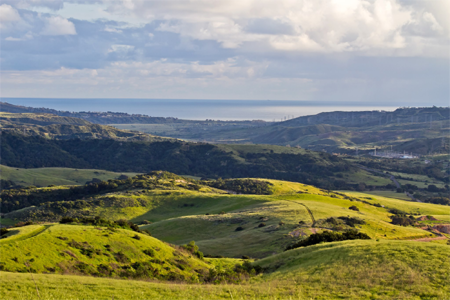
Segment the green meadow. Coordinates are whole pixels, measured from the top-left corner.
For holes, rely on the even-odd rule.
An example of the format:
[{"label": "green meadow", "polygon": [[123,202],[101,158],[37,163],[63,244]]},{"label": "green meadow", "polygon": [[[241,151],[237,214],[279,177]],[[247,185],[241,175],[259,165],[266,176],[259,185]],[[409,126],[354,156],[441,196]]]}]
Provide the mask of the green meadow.
[{"label": "green meadow", "polygon": [[130,177],[137,175],[139,173],[118,173],[104,170],[88,169],[58,168],[17,168],[0,165],[1,176],[3,180],[10,180],[19,185],[26,186],[31,186],[29,185],[44,187],[50,185],[83,185],[88,181],[90,181],[95,178],[106,181],[110,179],[115,179],[122,175],[126,175]]},{"label": "green meadow", "polygon": [[[450,265],[450,247],[445,239],[420,242],[416,239],[440,237],[432,231],[413,226],[392,225],[389,210],[394,208],[415,216],[432,215],[446,225],[450,220],[448,206],[394,199],[388,194],[371,194],[360,192],[334,192],[299,183],[275,180],[253,179],[268,182],[270,195],[241,194],[217,189],[170,173],[156,173],[140,177],[114,190],[83,197],[87,204],[102,200],[103,205],[75,207],[57,212],[62,216],[99,217],[110,220],[125,219],[140,225],[140,229],[149,229],[151,236],[124,229],[45,222],[33,225],[12,228],[0,242],[2,254],[0,258],[0,298],[5,299],[447,299],[450,295],[448,286]],[[238,283],[200,283],[211,269],[221,272],[244,262],[242,256],[250,257],[251,265],[263,267],[263,273],[243,280]],[[342,231],[355,228],[372,239],[324,243],[285,251],[286,247],[313,234],[327,230]],[[38,220],[39,216],[52,211],[50,206],[42,205],[6,214],[5,218],[10,221]],[[179,246],[194,241],[205,255],[216,257],[201,259]],[[341,221],[346,218],[364,221],[353,227]]]},{"label": "green meadow", "polygon": [[288,251],[252,263],[266,268],[265,273],[240,284],[193,284],[99,278],[69,275],[16,273],[0,272],[0,298],[5,299],[256,299],[448,299],[450,292],[448,285],[449,255],[449,246],[436,244],[401,241],[348,241],[317,245]]}]

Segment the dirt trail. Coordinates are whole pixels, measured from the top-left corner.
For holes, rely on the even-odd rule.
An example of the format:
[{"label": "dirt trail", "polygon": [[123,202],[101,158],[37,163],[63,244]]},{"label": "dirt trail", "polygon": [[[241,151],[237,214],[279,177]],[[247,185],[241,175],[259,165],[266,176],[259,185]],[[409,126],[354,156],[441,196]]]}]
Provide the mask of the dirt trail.
[{"label": "dirt trail", "polygon": [[312,222],[312,227],[314,227],[316,222],[316,221],[311,211],[306,205],[302,203],[297,203],[305,207],[307,211],[311,218]]},{"label": "dirt trail", "polygon": [[[9,240],[1,241],[2,243],[0,244],[6,244],[14,242],[16,242],[28,239],[36,236],[42,233],[48,229],[49,228],[53,226],[54,225],[44,225],[40,228],[39,228],[32,232],[19,237],[14,239]],[[15,235],[11,236],[14,237],[14,236]]]}]

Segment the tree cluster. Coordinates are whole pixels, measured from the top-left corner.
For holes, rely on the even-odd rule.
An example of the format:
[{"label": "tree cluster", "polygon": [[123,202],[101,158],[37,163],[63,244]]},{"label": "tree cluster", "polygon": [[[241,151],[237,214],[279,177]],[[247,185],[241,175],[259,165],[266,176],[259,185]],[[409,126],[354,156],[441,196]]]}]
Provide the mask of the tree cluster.
[{"label": "tree cluster", "polygon": [[286,248],[286,250],[290,250],[296,248],[309,246],[321,243],[328,242],[340,241],[360,239],[371,239],[367,234],[359,232],[359,231],[352,229],[353,230],[348,230],[342,233],[329,231],[325,231],[321,233],[317,233],[313,234],[306,238]]}]

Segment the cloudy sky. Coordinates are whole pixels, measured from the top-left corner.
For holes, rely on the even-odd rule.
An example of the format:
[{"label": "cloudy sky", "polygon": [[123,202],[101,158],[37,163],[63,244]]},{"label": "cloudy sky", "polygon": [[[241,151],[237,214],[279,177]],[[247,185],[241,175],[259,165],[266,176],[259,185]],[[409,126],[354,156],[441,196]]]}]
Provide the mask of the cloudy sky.
[{"label": "cloudy sky", "polygon": [[161,98],[190,99],[252,99],[368,102],[404,105],[449,105],[449,80],[450,0],[179,0],[0,0],[1,62],[1,97]]}]

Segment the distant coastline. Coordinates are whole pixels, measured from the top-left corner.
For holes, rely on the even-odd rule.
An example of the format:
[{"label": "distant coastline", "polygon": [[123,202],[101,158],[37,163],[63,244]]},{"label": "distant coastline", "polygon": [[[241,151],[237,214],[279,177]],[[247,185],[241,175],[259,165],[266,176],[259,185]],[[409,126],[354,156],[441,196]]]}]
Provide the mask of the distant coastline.
[{"label": "distant coastline", "polygon": [[392,111],[399,107],[398,105],[370,105],[364,103],[343,102],[339,103],[330,101],[318,103],[313,101],[259,100],[210,100],[176,99],[84,99],[62,98],[4,98],[0,100],[16,105],[35,107],[42,107],[66,111],[75,111],[122,112],[132,114],[142,114],[155,117],[171,117],[183,119],[198,120],[212,119],[217,120],[253,120],[278,121],[322,112],[341,111],[357,111],[380,110]]}]

